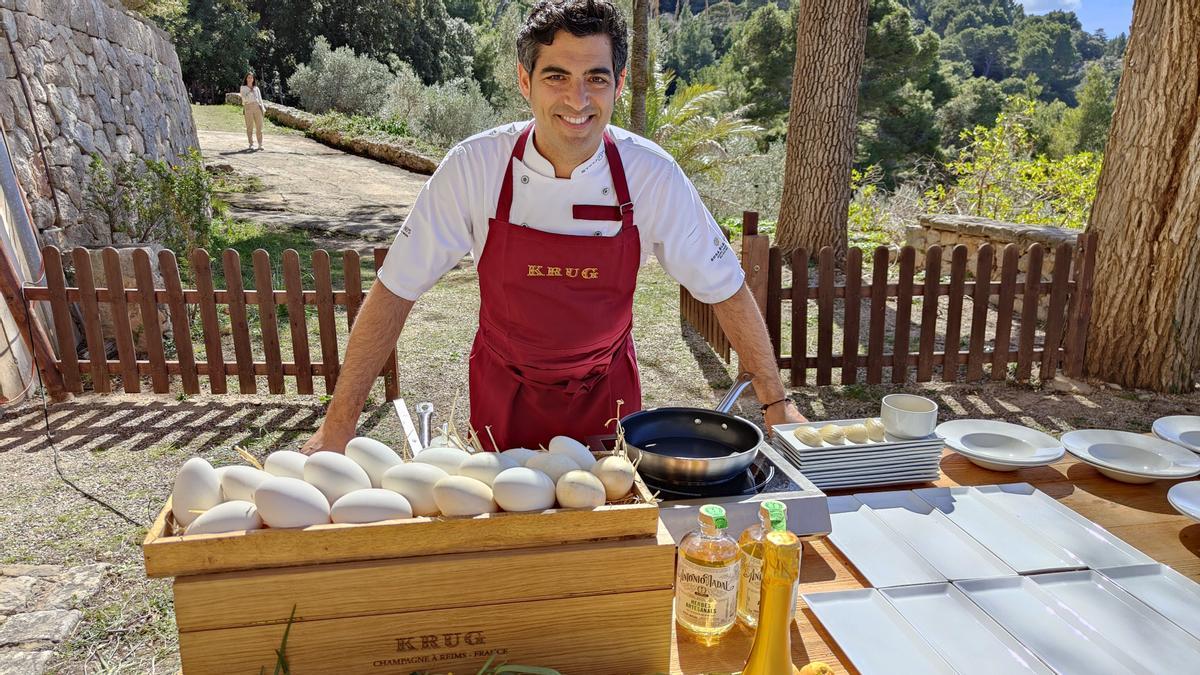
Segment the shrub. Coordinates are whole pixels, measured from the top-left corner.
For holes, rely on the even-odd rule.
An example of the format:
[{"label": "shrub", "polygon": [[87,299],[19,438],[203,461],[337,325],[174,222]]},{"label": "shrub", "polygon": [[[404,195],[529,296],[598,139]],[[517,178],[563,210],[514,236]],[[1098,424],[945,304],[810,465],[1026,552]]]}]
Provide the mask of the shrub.
[{"label": "shrub", "polygon": [[426,88],[424,107],[417,120],[416,129],[432,142],[449,146],[469,136],[489,128],[494,124],[495,112],[482,93],[477,82],[468,78],[460,78]]},{"label": "shrub", "polygon": [[317,37],[309,63],[299,66],[296,71],[288,80],[289,89],[300,101],[305,110],[315,113],[334,111],[350,114],[373,114],[379,111],[385,102],[387,92],[393,76],[386,65],[369,57],[357,55],[348,46],[331,50],[329,43],[324,37]]},{"label": "shrub", "polygon": [[93,154],[89,167],[89,181],[85,194],[86,207],[99,217],[100,222],[107,230],[107,238],[116,243],[159,243],[183,256],[193,248],[207,246],[214,218],[212,178],[204,167],[200,152],[193,147],[174,166],[162,160],[121,160],[110,166],[99,155]]}]

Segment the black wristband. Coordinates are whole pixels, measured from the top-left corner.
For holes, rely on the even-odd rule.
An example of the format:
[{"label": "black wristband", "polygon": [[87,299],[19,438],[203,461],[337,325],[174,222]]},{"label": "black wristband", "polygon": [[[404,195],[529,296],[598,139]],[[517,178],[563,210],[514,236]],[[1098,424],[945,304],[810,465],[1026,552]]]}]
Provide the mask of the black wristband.
[{"label": "black wristband", "polygon": [[784,398],[761,406],[761,412],[765,413],[769,408],[780,403],[782,403],[790,401],[790,398],[786,397]]}]

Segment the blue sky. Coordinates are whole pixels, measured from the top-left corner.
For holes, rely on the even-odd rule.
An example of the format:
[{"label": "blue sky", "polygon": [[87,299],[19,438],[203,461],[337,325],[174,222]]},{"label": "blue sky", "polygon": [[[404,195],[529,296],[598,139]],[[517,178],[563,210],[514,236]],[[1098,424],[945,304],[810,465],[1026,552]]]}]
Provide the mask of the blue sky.
[{"label": "blue sky", "polygon": [[1127,33],[1131,21],[1133,0],[1019,0],[1028,14],[1039,14],[1058,9],[1074,11],[1079,18],[1085,30],[1090,32],[1103,28],[1110,38],[1123,32]]}]

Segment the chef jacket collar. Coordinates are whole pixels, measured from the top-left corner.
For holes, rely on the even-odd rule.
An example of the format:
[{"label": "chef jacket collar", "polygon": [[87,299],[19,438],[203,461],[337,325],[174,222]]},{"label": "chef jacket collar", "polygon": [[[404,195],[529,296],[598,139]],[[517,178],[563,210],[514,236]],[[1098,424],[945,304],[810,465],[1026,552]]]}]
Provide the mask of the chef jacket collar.
[{"label": "chef jacket collar", "polygon": [[[530,170],[549,178],[556,178],[556,173],[552,163],[538,152],[534,143],[535,129],[528,137],[524,155],[524,163]],[[604,145],[602,141],[593,156],[579,165],[572,171],[571,179],[600,168],[604,168]]]}]

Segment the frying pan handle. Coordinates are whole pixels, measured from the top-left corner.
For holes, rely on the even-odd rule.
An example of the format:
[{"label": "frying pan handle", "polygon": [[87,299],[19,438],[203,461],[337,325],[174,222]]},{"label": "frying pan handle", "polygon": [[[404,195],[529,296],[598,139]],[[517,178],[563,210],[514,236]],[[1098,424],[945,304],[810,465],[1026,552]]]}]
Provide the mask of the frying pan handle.
[{"label": "frying pan handle", "polygon": [[738,377],[729,391],[714,409],[718,412],[727,413],[732,409],[734,404],[754,378],[754,374],[747,372],[743,372]]}]

